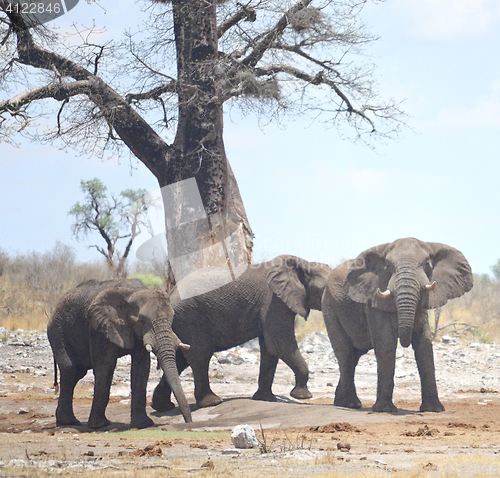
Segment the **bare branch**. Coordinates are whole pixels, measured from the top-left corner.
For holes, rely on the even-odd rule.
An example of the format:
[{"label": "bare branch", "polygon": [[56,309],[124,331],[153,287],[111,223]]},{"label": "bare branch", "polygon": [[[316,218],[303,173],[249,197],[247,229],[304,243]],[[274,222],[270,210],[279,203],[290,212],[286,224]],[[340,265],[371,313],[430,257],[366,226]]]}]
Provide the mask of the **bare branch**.
[{"label": "bare branch", "polygon": [[77,81],[66,83],[49,85],[27,90],[6,101],[0,103],[0,114],[4,112],[8,112],[14,115],[21,111],[23,107],[34,101],[47,98],[52,98],[61,101],[66,100],[73,96],[89,92],[91,88],[91,83],[86,80],[82,81]]},{"label": "bare branch", "polygon": [[253,67],[260,61],[267,50],[275,43],[277,39],[283,32],[289,23],[289,16],[296,14],[299,11],[307,7],[313,0],[300,0],[283,15],[272,29],[267,32],[259,43],[255,47],[252,51],[242,62],[243,65]]},{"label": "bare branch", "polygon": [[237,4],[241,6],[241,10],[237,12],[231,17],[227,19],[219,25],[217,32],[218,32],[218,38],[220,38],[231,28],[237,24],[242,20],[253,22],[256,20],[256,13],[255,9],[251,8],[249,4],[245,5]]},{"label": "bare branch", "polygon": [[272,65],[270,66],[256,69],[256,76],[271,75],[269,74],[275,75],[279,73],[285,73],[304,81],[313,85],[319,85],[324,84],[330,87],[342,101],[340,105],[345,104],[345,108],[338,107],[337,111],[345,111],[350,114],[354,114],[361,117],[364,120],[369,123],[373,134],[376,130],[374,122],[364,113],[367,111],[376,111],[377,108],[365,105],[360,109],[354,108],[350,100],[340,89],[335,82],[329,79],[321,72],[313,76],[303,71],[288,65]]},{"label": "bare branch", "polygon": [[156,99],[160,98],[162,94],[167,93],[175,93],[178,86],[176,80],[168,84],[164,84],[144,93],[131,93],[126,95],[125,100],[129,104],[135,101],[150,99]]}]

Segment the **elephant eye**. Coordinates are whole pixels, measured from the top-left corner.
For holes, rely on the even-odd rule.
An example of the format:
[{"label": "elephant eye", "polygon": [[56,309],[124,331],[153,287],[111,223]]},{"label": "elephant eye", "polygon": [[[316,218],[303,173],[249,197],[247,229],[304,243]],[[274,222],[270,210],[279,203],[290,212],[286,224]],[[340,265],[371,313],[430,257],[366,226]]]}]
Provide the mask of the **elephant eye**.
[{"label": "elephant eye", "polygon": [[385,270],[390,274],[392,274],[394,271],[394,267],[392,263],[386,262],[385,266]]},{"label": "elephant eye", "polygon": [[433,267],[432,263],[429,259],[424,265],[424,270],[427,276],[430,277],[431,272],[432,274]]}]

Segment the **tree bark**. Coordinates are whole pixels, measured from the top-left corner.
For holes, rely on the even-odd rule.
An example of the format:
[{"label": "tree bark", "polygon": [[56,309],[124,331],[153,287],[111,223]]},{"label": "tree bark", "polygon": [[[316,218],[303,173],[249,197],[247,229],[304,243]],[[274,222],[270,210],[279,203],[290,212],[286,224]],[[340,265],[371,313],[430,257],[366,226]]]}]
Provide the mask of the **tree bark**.
[{"label": "tree bark", "polygon": [[[177,62],[179,90],[177,133],[170,154],[165,177],[158,178],[161,186],[194,177],[196,181],[207,218],[189,223],[181,223],[181,207],[177,215],[176,227],[168,229],[169,258],[174,259],[184,257],[182,261],[177,261],[177,273],[183,276],[195,267],[228,265],[231,271],[234,266],[244,266],[251,262],[252,233],[235,178],[226,156],[223,139],[223,104],[217,90],[218,67],[217,62],[218,49],[215,0],[206,1],[192,0],[173,0],[174,29],[177,51]],[[182,202],[182,194],[178,199]]]}]

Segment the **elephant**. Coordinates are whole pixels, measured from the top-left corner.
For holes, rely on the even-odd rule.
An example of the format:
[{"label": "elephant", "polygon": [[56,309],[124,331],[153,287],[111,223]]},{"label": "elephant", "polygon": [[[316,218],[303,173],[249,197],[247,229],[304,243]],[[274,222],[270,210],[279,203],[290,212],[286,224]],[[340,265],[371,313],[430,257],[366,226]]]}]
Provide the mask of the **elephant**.
[{"label": "elephant", "polygon": [[55,385],[57,389],[57,365],[60,371],[60,391],[56,413],[56,426],[81,425],[73,410],[73,399],[74,389],[78,381],[83,378],[89,369],[93,369],[95,379],[94,392],[88,426],[95,429],[111,424],[104,414],[109,400],[111,383],[118,357],[131,354],[131,428],[144,428],[155,424],[146,413],[146,390],[150,369],[150,351],[154,352],[177,400],[185,421],[192,422],[190,408],[182,389],[176,366],[175,357],[177,349],[189,347],[179,341],[171,328],[173,313],[167,294],[159,289],[150,290],[139,280],[116,279],[102,282],[93,280],[85,282],[65,294],[57,304],[47,326],[47,333],[54,357]]},{"label": "elephant", "polygon": [[436,383],[432,339],[426,310],[441,307],[450,299],[459,297],[471,289],[473,285],[473,275],[469,264],[461,252],[454,248],[440,243],[424,242],[414,238],[403,238],[390,243],[383,244],[364,251],[353,261],[348,261],[334,269],[330,276],[322,298],[322,309],[325,323],[331,343],[339,364],[340,376],[335,394],[334,405],[351,408],[361,408],[361,403],[356,393],[354,381],[355,368],[360,357],[373,348],[377,362],[377,395],[372,410],[376,412],[398,412],[393,403],[395,360],[398,337],[402,347],[412,345],[421,381],[421,411],[441,412],[445,410],[439,399]]},{"label": "elephant", "polygon": [[[296,313],[307,319],[311,308],[319,310],[323,291],[331,268],[325,264],[309,262],[291,255],[282,255],[264,263],[252,264],[236,279],[211,291],[182,300],[175,285],[170,294],[171,304],[174,310],[173,329],[182,342],[192,345],[190,349],[177,354],[179,374],[189,365],[192,369],[194,379],[196,404],[199,408],[217,405],[222,401],[210,388],[208,372],[210,360],[214,352],[225,350],[244,343],[254,338],[259,337],[261,359],[258,389],[252,398],[258,400],[277,401],[271,389],[277,364],[280,358],[294,371],[296,383],[290,395],[301,400],[312,396],[307,387],[309,373],[307,364],[301,355],[296,342],[294,327]],[[214,268],[208,272],[200,270],[185,278],[184,289],[191,287],[195,290],[202,283],[205,287],[201,290],[207,290],[205,283],[220,284],[228,269]],[[170,400],[170,388],[163,376],[153,394],[152,407],[160,412],[174,407]]]}]

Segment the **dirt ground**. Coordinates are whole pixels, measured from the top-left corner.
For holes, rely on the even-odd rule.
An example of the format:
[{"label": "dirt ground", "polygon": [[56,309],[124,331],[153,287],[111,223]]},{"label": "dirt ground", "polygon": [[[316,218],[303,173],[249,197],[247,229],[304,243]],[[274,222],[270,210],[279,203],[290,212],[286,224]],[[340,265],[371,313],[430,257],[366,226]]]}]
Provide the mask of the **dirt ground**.
[{"label": "dirt ground", "polygon": [[[156,424],[145,436],[142,431],[129,430],[129,402],[121,396],[112,397],[106,413],[113,425],[97,432],[86,427],[56,428],[54,414],[57,401],[47,391],[51,385],[51,376],[40,377],[34,385],[29,377],[13,377],[0,377],[3,385],[25,379],[30,382],[27,390],[0,394],[0,476],[46,476],[51,474],[94,473],[105,468],[109,473],[152,468],[155,476],[177,476],[186,472],[217,476],[232,476],[235,464],[249,476],[305,476],[313,474],[362,474],[368,471],[394,473],[415,469],[434,476],[447,476],[452,471],[470,476],[498,474],[500,462],[500,398],[495,391],[466,391],[444,397],[445,413],[418,413],[418,397],[406,401],[404,389],[394,399],[400,411],[396,414],[371,413],[369,399],[363,402],[368,406],[357,411],[332,406],[333,388],[330,395],[298,402],[281,394],[277,403],[258,402],[248,399],[255,384],[246,384],[249,393],[241,396],[228,395],[218,407],[197,410],[193,402],[193,423],[185,424],[178,410],[161,414],[148,409]],[[229,431],[238,424],[249,424],[256,430],[262,449],[233,450]],[[90,409],[91,385],[80,386],[74,403],[76,414],[84,420]],[[264,439],[269,453],[262,453]],[[175,430],[191,430],[175,436]],[[222,466],[225,471],[215,472]]]},{"label": "dirt ground", "polygon": [[[54,393],[52,356],[45,335],[17,333],[0,344],[0,476],[44,477],[49,476],[180,476],[188,473],[210,477],[243,475],[247,477],[279,476],[404,474],[442,476],[458,475],[487,476],[500,474],[500,347],[493,345],[448,343],[434,345],[439,394],[446,411],[442,413],[419,413],[420,385],[414,359],[410,351],[398,349],[394,401],[399,410],[397,414],[371,413],[376,393],[376,361],[372,352],[361,358],[356,374],[356,385],[363,407],[359,411],[332,406],[339,371],[326,338],[315,333],[301,343],[310,368],[309,386],[314,399],[299,401],[288,396],[294,384],[292,371],[280,361],[272,388],[279,400],[274,403],[254,401],[250,398],[256,390],[259,367],[258,349],[250,347],[216,355],[210,365],[211,387],[224,400],[219,406],[197,410],[193,394],[193,380],[189,369],[182,374],[181,381],[192,409],[193,423],[185,424],[178,408],[166,413],[158,413],[148,406],[148,412],[156,426],[143,430],[130,430],[130,360],[126,357],[119,360],[111,390],[111,398],[106,413],[112,424],[95,432],[86,426],[56,428],[54,415],[57,403]],[[75,414],[84,424],[89,416],[94,377],[90,371],[76,386],[74,404]],[[252,425],[260,445],[250,449],[234,449],[231,439],[231,429],[240,424]],[[148,389],[149,399],[160,375],[154,359]]]}]

